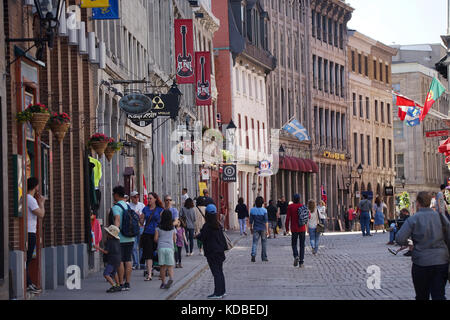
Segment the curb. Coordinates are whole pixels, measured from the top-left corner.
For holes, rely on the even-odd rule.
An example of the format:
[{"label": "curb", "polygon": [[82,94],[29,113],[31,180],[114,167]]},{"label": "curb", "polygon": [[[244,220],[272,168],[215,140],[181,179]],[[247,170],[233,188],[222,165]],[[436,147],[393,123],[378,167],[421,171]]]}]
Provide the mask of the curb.
[{"label": "curb", "polygon": [[[190,285],[199,278],[201,274],[209,268],[208,263],[203,263],[206,265],[201,265],[197,267],[186,276],[187,277],[184,277],[189,279],[185,282],[179,284],[174,291],[163,300],[174,300],[180,293],[183,290]],[[246,237],[244,236],[240,236],[234,241],[233,242],[233,247],[241,240]],[[226,255],[228,255],[234,248],[227,252]],[[190,275],[193,274],[192,276]]]}]

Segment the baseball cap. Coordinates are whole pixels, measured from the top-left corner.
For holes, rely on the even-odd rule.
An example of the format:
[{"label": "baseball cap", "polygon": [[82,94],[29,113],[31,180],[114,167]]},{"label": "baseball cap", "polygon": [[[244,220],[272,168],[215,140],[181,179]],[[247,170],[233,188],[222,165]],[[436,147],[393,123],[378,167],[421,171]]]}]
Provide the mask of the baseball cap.
[{"label": "baseball cap", "polygon": [[135,196],[140,194],[136,191],[132,191],[130,195],[130,197],[134,197]]},{"label": "baseball cap", "polygon": [[208,213],[213,213],[213,214],[217,213],[217,209],[215,205],[214,204],[210,204],[208,205],[207,205],[205,210],[207,214]]}]

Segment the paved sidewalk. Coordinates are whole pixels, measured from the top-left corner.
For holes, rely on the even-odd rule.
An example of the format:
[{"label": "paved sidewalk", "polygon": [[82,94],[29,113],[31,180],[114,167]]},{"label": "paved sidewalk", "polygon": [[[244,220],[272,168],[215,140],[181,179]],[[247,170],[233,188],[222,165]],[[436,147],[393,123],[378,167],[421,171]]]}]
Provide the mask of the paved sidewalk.
[{"label": "paved sidewalk", "polygon": [[[131,290],[122,292],[112,293],[105,293],[110,286],[105,280],[103,276],[103,269],[100,273],[91,274],[81,282],[81,290],[68,290],[65,286],[60,286],[54,290],[47,290],[41,294],[34,297],[34,300],[132,300],[164,300],[175,294],[181,289],[197,278],[203,271],[208,269],[206,258],[198,254],[198,249],[195,243],[194,256],[187,257],[184,248],[183,251],[182,262],[183,268],[179,269],[174,269],[174,283],[170,289],[159,289],[161,282],[158,278],[158,273],[156,271],[152,281],[144,281],[143,270],[133,270],[131,284]],[[227,233],[232,241],[236,243],[242,238],[237,231],[229,231]]]},{"label": "paved sidewalk", "polygon": [[[291,244],[291,238],[283,236],[276,239],[268,239],[267,250],[269,262],[261,262],[261,245],[259,244],[255,264],[250,261],[252,237],[247,237],[239,242],[231,251],[224,264],[224,271],[226,282],[227,300],[333,300],[414,300],[415,294],[411,276],[411,258],[403,256],[404,250],[396,256],[388,252],[388,248],[398,249],[398,246],[387,246],[389,233],[384,234],[380,232],[371,237],[362,237],[361,232],[352,233],[326,233],[320,240],[319,253],[315,257],[311,252],[308,234],[306,238],[305,267],[301,269],[293,266],[293,260]],[[201,274],[189,287],[182,291],[174,298],[182,300],[205,300],[208,295],[212,293],[214,287],[212,274],[208,271]],[[378,266],[380,273],[380,289],[368,289],[368,279],[373,273],[367,273],[369,266]],[[447,298],[450,299],[450,286],[447,282]]]}]

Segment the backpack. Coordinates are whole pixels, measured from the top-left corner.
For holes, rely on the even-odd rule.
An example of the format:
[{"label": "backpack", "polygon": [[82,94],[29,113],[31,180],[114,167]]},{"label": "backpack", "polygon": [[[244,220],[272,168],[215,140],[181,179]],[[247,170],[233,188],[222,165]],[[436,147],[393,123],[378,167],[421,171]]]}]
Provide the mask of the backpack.
[{"label": "backpack", "polygon": [[298,226],[301,227],[302,227],[308,223],[309,215],[309,210],[305,207],[307,206],[302,205],[302,206],[298,208]]},{"label": "backpack", "polygon": [[[122,219],[121,224],[121,228],[120,232],[126,237],[134,237],[140,234],[139,218],[138,214],[127,205],[127,210],[121,204],[117,203],[117,204],[123,211]],[[111,208],[109,218],[110,225],[115,223],[114,222],[113,212]]]},{"label": "backpack", "polygon": [[184,208],[185,207],[181,208],[179,220],[180,220],[180,224],[182,228],[186,229],[187,227],[187,218],[185,213],[184,212]]}]

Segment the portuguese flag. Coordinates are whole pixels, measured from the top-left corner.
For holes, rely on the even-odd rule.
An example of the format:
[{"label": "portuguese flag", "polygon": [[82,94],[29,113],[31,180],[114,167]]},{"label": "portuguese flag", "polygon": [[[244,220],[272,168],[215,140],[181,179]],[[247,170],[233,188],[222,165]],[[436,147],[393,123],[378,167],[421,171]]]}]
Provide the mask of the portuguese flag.
[{"label": "portuguese flag", "polygon": [[420,121],[424,121],[423,120],[428,112],[431,108],[435,101],[437,101],[441,95],[445,92],[445,89],[443,85],[434,77],[430,86],[430,87],[423,109],[422,113],[420,115]]}]

